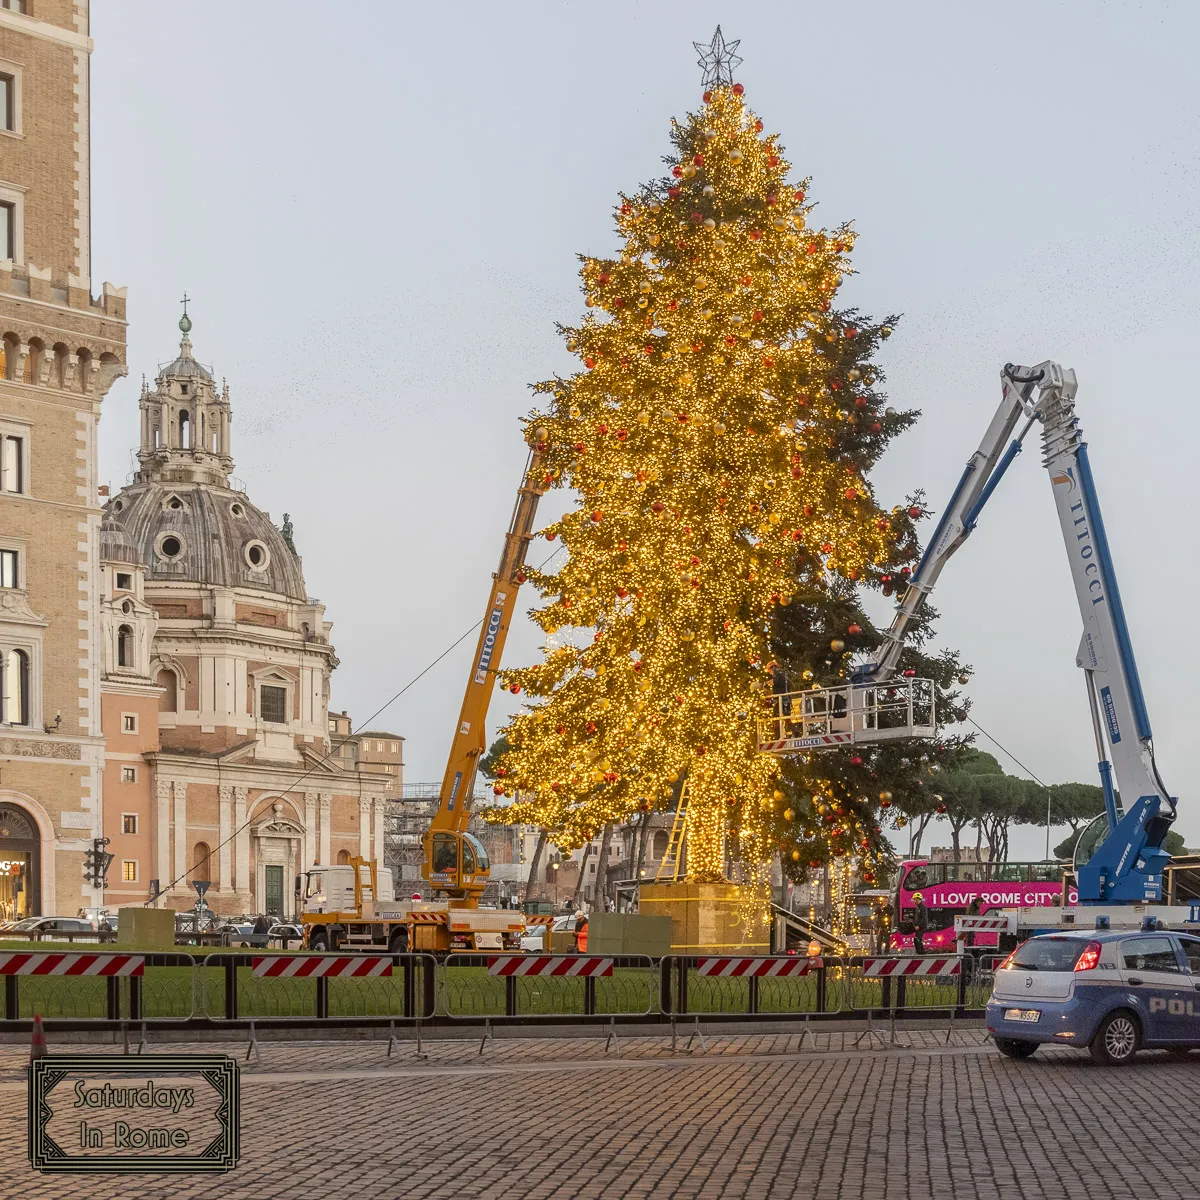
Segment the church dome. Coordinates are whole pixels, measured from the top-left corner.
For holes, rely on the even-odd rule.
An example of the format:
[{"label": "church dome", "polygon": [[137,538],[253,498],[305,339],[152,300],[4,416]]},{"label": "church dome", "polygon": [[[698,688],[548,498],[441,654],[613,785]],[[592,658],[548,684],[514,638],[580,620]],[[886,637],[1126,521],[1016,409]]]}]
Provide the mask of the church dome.
[{"label": "church dome", "polygon": [[139,555],[132,541],[120,524],[106,516],[101,525],[99,538],[100,560],[104,562],[127,564],[140,564]]},{"label": "church dome", "polygon": [[302,601],[308,599],[299,559],[267,515],[251,504],[241,492],[207,483],[153,481],[133,483],[120,491],[105,507],[103,528],[119,527],[146,569],[148,581],[199,583],[217,587],[262,589]]},{"label": "church dome", "polygon": [[189,336],[193,324],[186,312],[178,324],[183,336],[180,346],[180,352],[176,359],[161,367],[156,378],[160,381],[173,378],[197,378],[211,381],[213,377],[210,371],[192,356],[192,347]]}]

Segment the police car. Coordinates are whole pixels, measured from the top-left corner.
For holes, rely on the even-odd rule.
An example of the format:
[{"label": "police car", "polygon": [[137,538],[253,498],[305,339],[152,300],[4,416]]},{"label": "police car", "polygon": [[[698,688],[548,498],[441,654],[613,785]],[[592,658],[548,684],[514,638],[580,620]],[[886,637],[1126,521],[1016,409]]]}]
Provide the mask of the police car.
[{"label": "police car", "polygon": [[1200,937],[1156,930],[1054,933],[1031,938],[1016,949],[996,970],[993,991],[986,1010],[987,1029],[1001,1052],[1017,1060],[1031,1056],[1042,1043],[1087,1048],[1095,1059],[1111,1066],[1129,1062],[1141,1048],[1163,1048],[1181,1055],[1200,1045]]}]

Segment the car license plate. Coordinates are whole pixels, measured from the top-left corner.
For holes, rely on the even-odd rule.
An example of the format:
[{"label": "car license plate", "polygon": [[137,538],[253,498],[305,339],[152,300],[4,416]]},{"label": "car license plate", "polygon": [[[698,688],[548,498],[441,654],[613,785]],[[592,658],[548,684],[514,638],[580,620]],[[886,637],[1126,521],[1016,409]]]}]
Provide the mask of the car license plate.
[{"label": "car license plate", "polygon": [[1040,1010],[1030,1010],[1014,1008],[1010,1008],[1005,1011],[1005,1020],[1032,1023],[1038,1022],[1040,1018]]}]

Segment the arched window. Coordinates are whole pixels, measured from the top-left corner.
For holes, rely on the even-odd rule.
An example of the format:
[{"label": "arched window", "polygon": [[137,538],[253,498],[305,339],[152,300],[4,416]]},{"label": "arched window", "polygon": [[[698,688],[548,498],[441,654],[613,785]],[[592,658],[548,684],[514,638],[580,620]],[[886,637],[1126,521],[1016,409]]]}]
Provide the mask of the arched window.
[{"label": "arched window", "polygon": [[211,872],[216,864],[216,860],[210,856],[211,852],[210,847],[207,842],[200,841],[195,844],[193,850],[193,859],[192,874],[194,879],[209,880],[213,879]]},{"label": "arched window", "polygon": [[176,672],[165,667],[157,673],[156,682],[159,687],[163,689],[159,699],[159,711],[173,713],[178,711],[178,682]]},{"label": "arched window", "polygon": [[668,833],[664,830],[659,830],[654,833],[652,849],[653,853],[652,856],[654,860],[661,861],[667,853],[669,841]]},{"label": "arched window", "polygon": [[344,849],[338,851],[336,860],[338,865],[350,865],[350,855],[348,851]]},{"label": "arched window", "polygon": [[132,667],[134,653],[133,646],[133,629],[127,625],[120,625],[117,634],[117,666],[122,667]]},{"label": "arched window", "polygon": [[181,410],[179,414],[179,438],[178,443],[180,448],[187,449],[191,449],[191,421],[189,412],[186,410]]},{"label": "arched window", "polygon": [[13,649],[5,653],[0,653],[0,723],[18,726],[28,725],[30,717],[30,662],[28,654],[21,650]]}]

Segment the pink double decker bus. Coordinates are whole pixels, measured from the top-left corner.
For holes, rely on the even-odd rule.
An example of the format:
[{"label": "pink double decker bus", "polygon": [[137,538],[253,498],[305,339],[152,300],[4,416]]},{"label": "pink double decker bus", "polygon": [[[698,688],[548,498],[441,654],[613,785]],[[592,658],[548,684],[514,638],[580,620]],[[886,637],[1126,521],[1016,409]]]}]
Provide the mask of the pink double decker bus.
[{"label": "pink double decker bus", "polygon": [[[954,917],[967,914],[973,900],[978,902],[978,915],[987,915],[990,910],[1062,904],[1064,899],[1064,873],[1070,865],[1053,862],[933,862],[918,859],[904,861],[899,865],[894,903],[897,927],[891,938],[891,950],[912,949],[915,896],[921,894],[928,912],[929,924],[922,941],[925,952],[942,953],[953,951],[955,943]],[[997,933],[976,933],[971,943],[975,947],[997,947]],[[1066,904],[1077,903],[1077,890],[1071,885],[1066,892]]]}]

